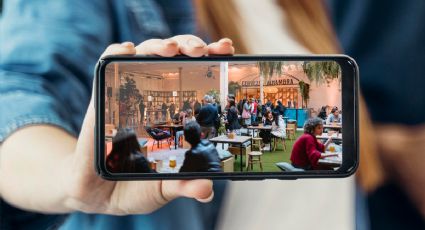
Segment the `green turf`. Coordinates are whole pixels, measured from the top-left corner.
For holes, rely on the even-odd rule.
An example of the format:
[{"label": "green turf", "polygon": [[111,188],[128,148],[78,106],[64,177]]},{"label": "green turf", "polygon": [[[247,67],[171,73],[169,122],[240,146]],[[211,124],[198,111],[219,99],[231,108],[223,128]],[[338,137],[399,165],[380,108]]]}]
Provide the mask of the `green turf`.
[{"label": "green turf", "polygon": [[[296,139],[301,135],[302,135],[302,131],[297,131],[295,140],[286,140],[286,149],[284,152],[280,140],[276,150],[277,151],[268,152],[270,151],[262,151],[263,153],[262,158],[263,172],[278,172],[282,171],[275,165],[275,163],[280,162],[290,162],[290,156],[293,145]],[[239,173],[240,167],[240,160],[238,155],[238,159],[235,159],[234,170]],[[249,171],[256,172],[261,172],[261,170],[259,164],[254,164],[253,170],[249,169]],[[243,159],[243,164],[245,161],[245,156]],[[246,168],[244,168],[244,171],[246,171]]]}]

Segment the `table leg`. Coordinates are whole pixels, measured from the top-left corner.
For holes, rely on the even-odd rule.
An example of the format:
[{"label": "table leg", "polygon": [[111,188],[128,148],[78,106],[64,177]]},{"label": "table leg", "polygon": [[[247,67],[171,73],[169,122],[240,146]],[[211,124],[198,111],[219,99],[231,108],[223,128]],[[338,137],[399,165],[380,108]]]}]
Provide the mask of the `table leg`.
[{"label": "table leg", "polygon": [[240,148],[240,170],[242,173],[243,169],[243,159],[242,161],[243,156],[242,158],[243,152],[243,148],[242,150],[243,146],[241,143]]}]

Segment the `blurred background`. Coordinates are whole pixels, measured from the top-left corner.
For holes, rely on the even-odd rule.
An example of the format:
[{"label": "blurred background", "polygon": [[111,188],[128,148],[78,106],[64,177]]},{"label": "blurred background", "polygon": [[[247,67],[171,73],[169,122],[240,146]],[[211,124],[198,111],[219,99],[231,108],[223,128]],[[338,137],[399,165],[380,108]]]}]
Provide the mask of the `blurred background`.
[{"label": "blurred background", "polygon": [[[425,58],[425,0],[405,1],[389,0],[384,2],[367,0],[289,1],[282,0],[272,1],[239,0],[227,1],[220,0],[208,1],[195,0],[193,4],[197,19],[199,34],[210,39],[229,37],[234,41],[238,53],[303,53],[344,53],[353,57],[360,66],[361,103],[360,120],[360,138],[361,158],[359,170],[355,177],[337,180],[314,180],[250,182],[231,182],[226,193],[227,197],[221,216],[220,228],[227,229],[242,227],[249,229],[286,227],[297,226],[301,229],[315,227],[319,229],[425,229],[425,190],[421,187],[425,182],[423,170],[425,163],[425,89],[425,70],[422,65]],[[81,220],[74,216],[63,227],[71,229]],[[5,9],[0,1],[0,12]],[[257,215],[251,211],[257,209]],[[88,13],[80,10],[80,14]]]}]

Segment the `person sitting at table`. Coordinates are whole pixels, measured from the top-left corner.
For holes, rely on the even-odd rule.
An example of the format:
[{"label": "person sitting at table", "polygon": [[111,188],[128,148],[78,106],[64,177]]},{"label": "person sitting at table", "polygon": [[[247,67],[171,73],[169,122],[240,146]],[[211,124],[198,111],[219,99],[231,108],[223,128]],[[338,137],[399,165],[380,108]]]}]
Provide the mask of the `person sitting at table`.
[{"label": "person sitting at table", "polygon": [[[186,124],[192,121],[195,121],[196,123],[196,119],[194,115],[193,116],[192,108],[191,110],[190,108],[185,111],[187,112],[182,112],[183,114],[183,116],[181,116],[183,128],[187,125]],[[184,136],[184,130],[180,130],[176,132],[176,138],[178,142],[180,139],[180,137]]]},{"label": "person sitting at table", "polygon": [[304,125],[304,134],[299,137],[296,141],[293,147],[290,158],[293,166],[297,168],[301,168],[306,170],[317,169],[323,169],[318,164],[319,159],[324,158],[324,153],[326,148],[332,141],[331,137],[323,144],[317,140],[316,136],[322,135],[323,131],[323,120],[319,118],[315,117],[307,120]]},{"label": "person sitting at table", "polygon": [[272,114],[274,122],[272,122],[272,126],[271,135],[273,138],[278,138],[283,139],[281,138],[286,138],[286,125],[283,119],[283,116],[276,112],[273,112]]},{"label": "person sitting at table", "polygon": [[[259,135],[261,137],[263,141],[263,145],[268,144],[271,142],[271,130],[260,130]],[[263,122],[263,126],[272,126],[274,122],[274,118],[272,113],[271,111],[267,111],[265,114]]]},{"label": "person sitting at table", "polygon": [[115,136],[112,141],[112,148],[111,153],[107,156],[106,161],[106,165],[108,170],[112,173],[150,173],[155,172],[149,167],[149,163],[142,153],[136,134],[130,129],[126,128],[127,129],[120,129]]},{"label": "person sitting at table", "polygon": [[326,124],[330,124],[334,123],[341,124],[342,122],[342,116],[343,115],[339,114],[339,111],[337,107],[333,107],[330,114],[329,115],[326,121]]},{"label": "person sitting at table", "polygon": [[327,111],[326,113],[327,106],[322,106],[320,110],[318,115],[316,116],[324,120],[327,120]]},{"label": "person sitting at table", "polygon": [[240,129],[241,127],[239,123],[238,114],[238,109],[237,111],[235,100],[231,98],[229,98],[227,107],[228,107],[226,118],[227,121],[226,126],[226,130],[230,130],[231,131]]},{"label": "person sitting at table", "polygon": [[184,161],[181,168],[180,167],[180,172],[222,172],[221,163],[219,157],[218,152],[214,145],[209,141],[205,139],[201,139],[201,128],[199,124],[195,121],[190,121],[185,125],[184,130],[184,134],[187,142],[191,145],[191,149],[186,152]]}]

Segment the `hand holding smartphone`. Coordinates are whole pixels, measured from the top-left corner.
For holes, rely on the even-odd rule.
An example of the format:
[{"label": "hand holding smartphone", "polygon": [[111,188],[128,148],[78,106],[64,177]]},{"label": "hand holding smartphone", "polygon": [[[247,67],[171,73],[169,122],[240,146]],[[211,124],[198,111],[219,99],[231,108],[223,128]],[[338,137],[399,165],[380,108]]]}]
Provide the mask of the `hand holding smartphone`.
[{"label": "hand holding smartphone", "polygon": [[[102,177],[113,180],[186,179],[202,178],[243,180],[275,178],[284,179],[315,177],[342,177],[351,175],[358,165],[358,130],[357,126],[358,70],[354,60],[346,56],[331,56],[214,56],[197,58],[179,57],[169,58],[146,56],[110,56],[100,59],[96,73],[96,170]],[[320,159],[320,154],[325,153],[324,143],[330,138],[337,145],[340,157],[331,162]],[[324,106],[326,118],[341,119],[341,124],[326,125],[323,118],[317,117]],[[173,123],[173,118],[181,112],[186,113],[185,122]],[[227,124],[219,123],[218,115],[220,110],[226,113]],[[324,130],[337,130],[342,134],[330,137],[324,134]],[[260,113],[268,125],[258,126]],[[227,135],[236,132],[240,135]]]}]

